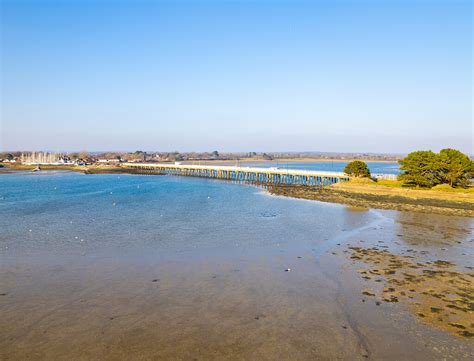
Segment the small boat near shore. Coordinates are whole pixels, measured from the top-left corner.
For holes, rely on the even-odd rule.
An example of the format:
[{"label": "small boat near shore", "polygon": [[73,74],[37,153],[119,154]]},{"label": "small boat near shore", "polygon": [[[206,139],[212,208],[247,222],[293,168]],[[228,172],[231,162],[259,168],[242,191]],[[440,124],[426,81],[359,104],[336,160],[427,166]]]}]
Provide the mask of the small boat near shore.
[{"label": "small boat near shore", "polygon": [[32,170],[32,172],[36,172],[41,171],[41,170],[40,166],[38,166]]}]

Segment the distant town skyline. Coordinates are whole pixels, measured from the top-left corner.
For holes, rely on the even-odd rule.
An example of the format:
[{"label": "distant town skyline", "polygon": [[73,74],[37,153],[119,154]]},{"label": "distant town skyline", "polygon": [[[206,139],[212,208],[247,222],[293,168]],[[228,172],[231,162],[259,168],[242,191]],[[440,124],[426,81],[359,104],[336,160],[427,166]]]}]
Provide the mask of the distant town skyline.
[{"label": "distant town skyline", "polygon": [[406,153],[418,149],[438,150],[449,147],[473,155],[472,87],[472,1],[255,1],[129,1],[3,0],[1,6],[1,97],[0,150],[99,151],[169,151],[270,152]]}]

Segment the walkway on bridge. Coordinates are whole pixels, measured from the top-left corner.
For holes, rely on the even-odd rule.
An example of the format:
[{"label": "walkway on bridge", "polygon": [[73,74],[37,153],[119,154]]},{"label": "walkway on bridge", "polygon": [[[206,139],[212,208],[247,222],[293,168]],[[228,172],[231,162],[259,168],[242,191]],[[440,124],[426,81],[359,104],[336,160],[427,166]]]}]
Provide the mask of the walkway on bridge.
[{"label": "walkway on bridge", "polygon": [[296,184],[308,186],[317,186],[334,184],[340,181],[344,181],[351,180],[349,176],[343,172],[339,172],[308,170],[288,169],[273,167],[268,168],[206,165],[173,164],[169,163],[123,163],[122,167],[133,169],[140,173],[151,174],[203,177],[262,184]]}]

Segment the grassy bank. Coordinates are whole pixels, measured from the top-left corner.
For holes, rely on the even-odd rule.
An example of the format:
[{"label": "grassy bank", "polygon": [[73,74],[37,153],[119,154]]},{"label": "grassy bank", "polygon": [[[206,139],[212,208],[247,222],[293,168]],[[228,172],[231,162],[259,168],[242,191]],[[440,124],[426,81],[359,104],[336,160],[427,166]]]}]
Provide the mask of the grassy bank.
[{"label": "grassy bank", "polygon": [[344,182],[321,188],[314,188],[301,186],[281,185],[270,185],[266,187],[271,194],[306,199],[345,204],[356,207],[400,210],[474,217],[474,193],[472,189],[464,190],[426,190],[409,188],[405,188],[395,182],[387,184],[382,183],[368,184],[348,182]]},{"label": "grassy bank", "polygon": [[[125,169],[119,166],[95,165],[84,166],[68,165],[41,165],[40,167],[42,171],[71,171],[89,174],[114,173],[131,173],[131,169]],[[37,166],[33,165],[29,165],[10,163],[2,163],[4,167],[0,169],[15,171],[33,171]]]},{"label": "grassy bank", "polygon": [[[59,166],[55,165],[42,165],[41,168],[43,170],[54,170],[73,171],[84,172],[86,169],[86,167],[77,166],[73,165],[63,165]],[[37,166],[33,165],[28,165],[13,163],[0,163],[0,165],[1,165],[5,166],[1,169],[7,169],[19,171],[30,171],[34,170]]]},{"label": "grassy bank", "polygon": [[375,181],[366,178],[358,179],[357,178],[347,182],[342,182],[332,185],[332,188],[343,190],[365,192],[380,194],[385,194],[386,192],[390,192],[390,194],[397,194],[409,197],[423,197],[440,198],[445,199],[445,198],[461,200],[468,199],[472,199],[474,196],[474,188],[453,188],[446,184],[436,186],[432,188],[420,188],[415,186],[407,185],[400,181],[394,180],[381,180]]}]

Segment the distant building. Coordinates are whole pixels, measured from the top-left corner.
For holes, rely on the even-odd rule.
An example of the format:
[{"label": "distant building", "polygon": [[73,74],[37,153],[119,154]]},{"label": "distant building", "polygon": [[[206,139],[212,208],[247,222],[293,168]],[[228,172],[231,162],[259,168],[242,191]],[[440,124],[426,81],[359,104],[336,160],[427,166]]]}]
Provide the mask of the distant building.
[{"label": "distant building", "polygon": [[114,164],[122,162],[121,161],[121,159],[116,159],[116,158],[114,159],[98,159],[97,163],[103,164],[107,164],[114,163]]}]

